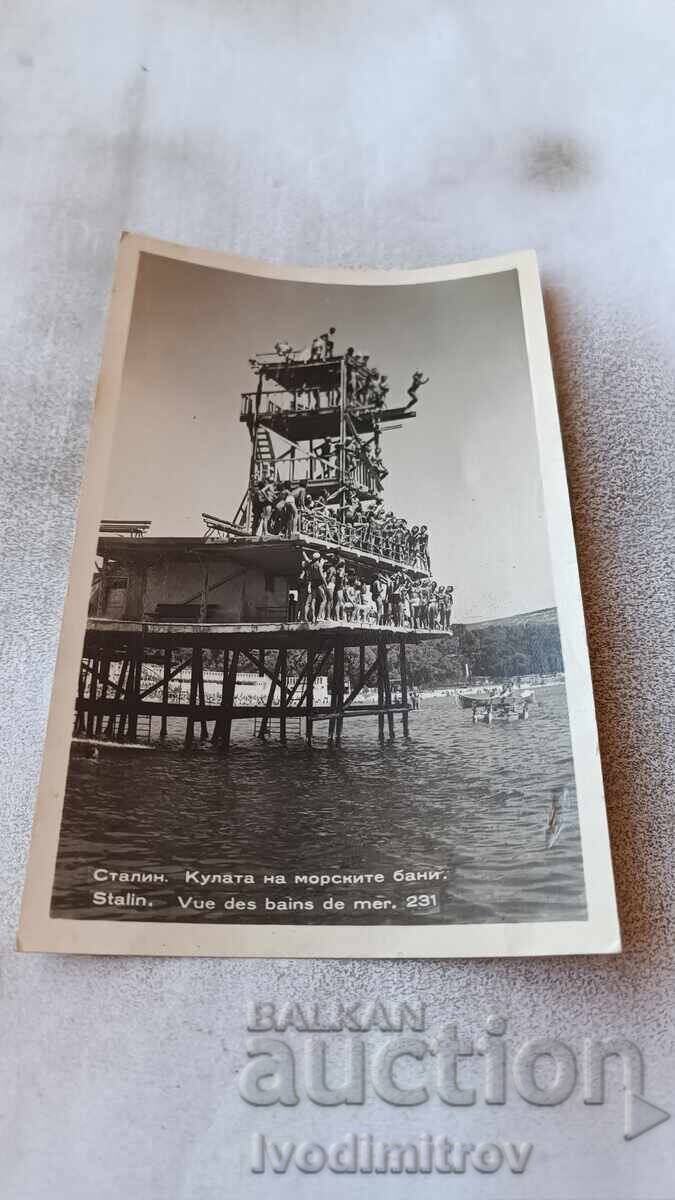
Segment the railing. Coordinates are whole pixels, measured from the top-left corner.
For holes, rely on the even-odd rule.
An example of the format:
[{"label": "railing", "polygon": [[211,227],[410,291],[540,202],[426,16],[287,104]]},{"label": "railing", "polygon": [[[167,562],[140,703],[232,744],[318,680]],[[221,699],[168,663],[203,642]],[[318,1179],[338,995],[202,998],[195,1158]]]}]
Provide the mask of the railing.
[{"label": "railing", "polygon": [[[271,461],[257,459],[255,463],[255,477],[257,482],[276,481],[287,484],[305,484],[315,482],[337,483],[340,479],[337,456],[322,458],[317,455],[303,454],[292,457],[287,453]],[[347,461],[345,479],[346,483],[371,494],[380,491],[382,487],[379,473],[372,464],[360,458],[356,460],[350,457]]]},{"label": "railing", "polygon": [[338,482],[337,464],[331,460],[325,460],[314,455],[304,454],[293,457],[284,455],[272,461],[255,460],[255,473],[256,481],[260,482],[272,480],[287,484],[305,484],[316,481]]},{"label": "railing", "polygon": [[152,521],[123,521],[101,520],[99,529],[100,535],[106,535],[115,534],[123,536],[129,536],[133,538],[142,538],[150,528]]},{"label": "railing", "polygon": [[384,558],[421,571],[429,572],[429,562],[422,557],[421,552],[411,553],[403,542],[402,538],[395,533],[376,529],[367,524],[342,523],[338,518],[324,513],[318,514],[305,510],[298,513],[298,532],[310,538],[332,544],[338,547],[356,550]]},{"label": "railing", "polygon": [[373,464],[366,459],[359,458],[355,461],[348,459],[347,477],[353,486],[362,488],[371,493],[382,491],[382,484],[380,474]]},{"label": "railing", "polygon": [[[339,394],[337,389],[324,390],[317,388],[293,393],[280,390],[262,390],[257,415],[261,417],[285,413],[304,413],[328,410],[339,406]],[[256,404],[258,392],[242,393],[242,402],[240,419],[247,420],[256,416]]]}]

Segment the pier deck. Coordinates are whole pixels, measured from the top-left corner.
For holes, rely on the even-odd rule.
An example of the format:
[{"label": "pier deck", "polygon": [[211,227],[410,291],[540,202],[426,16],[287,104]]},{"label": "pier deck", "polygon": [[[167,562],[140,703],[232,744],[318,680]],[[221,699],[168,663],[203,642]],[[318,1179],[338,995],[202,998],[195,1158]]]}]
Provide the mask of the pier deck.
[{"label": "pier deck", "polygon": [[407,626],[379,625],[343,622],[328,619],[310,623],[306,621],[276,621],[221,623],[158,621],[151,618],[145,621],[114,620],[103,618],[88,618],[87,634],[91,642],[105,636],[116,641],[141,635],[146,645],[162,644],[171,639],[176,646],[192,645],[196,640],[207,646],[250,643],[257,645],[265,644],[271,647],[285,645],[299,648],[324,640],[327,635],[342,640],[346,646],[375,645],[382,641],[398,642],[402,639],[412,645],[426,640],[452,637],[451,631],[441,630],[413,629]]}]

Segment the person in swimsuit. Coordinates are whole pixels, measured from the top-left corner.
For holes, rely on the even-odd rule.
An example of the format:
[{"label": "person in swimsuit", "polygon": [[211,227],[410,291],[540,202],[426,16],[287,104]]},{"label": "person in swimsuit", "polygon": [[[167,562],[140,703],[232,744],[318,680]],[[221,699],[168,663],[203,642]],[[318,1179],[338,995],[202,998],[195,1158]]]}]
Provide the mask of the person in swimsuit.
[{"label": "person in swimsuit", "polygon": [[429,545],[429,535],[427,525],[422,525],[419,531],[419,551],[422,564],[428,572],[430,570]]},{"label": "person in swimsuit", "polygon": [[334,582],[332,602],[332,615],[335,620],[341,621],[345,619],[346,564],[344,558],[338,557],[334,570]]},{"label": "person in swimsuit", "polygon": [[272,514],[275,492],[273,484],[268,481],[264,483],[259,483],[254,487],[252,499],[253,505],[253,530],[254,536],[266,536],[269,531],[269,525]]},{"label": "person in swimsuit", "polygon": [[334,355],[334,336],[336,332],[335,327],[330,327],[329,331],[321,335],[321,339],[323,343],[323,359],[331,359]]},{"label": "person in swimsuit", "polygon": [[325,618],[328,602],[328,586],[324,569],[324,560],[319,552],[313,552],[307,567],[307,573],[309,586],[308,601],[308,620],[315,622]]},{"label": "person in swimsuit", "polygon": [[394,626],[400,627],[401,623],[402,580],[400,573],[396,572],[392,577],[391,581],[390,602],[390,610],[391,616]]},{"label": "person in swimsuit", "polygon": [[408,409],[414,406],[417,402],[419,398],[417,394],[419,388],[429,382],[429,378],[424,379],[422,371],[415,371],[413,375],[411,384],[407,392],[410,400],[406,407]]}]

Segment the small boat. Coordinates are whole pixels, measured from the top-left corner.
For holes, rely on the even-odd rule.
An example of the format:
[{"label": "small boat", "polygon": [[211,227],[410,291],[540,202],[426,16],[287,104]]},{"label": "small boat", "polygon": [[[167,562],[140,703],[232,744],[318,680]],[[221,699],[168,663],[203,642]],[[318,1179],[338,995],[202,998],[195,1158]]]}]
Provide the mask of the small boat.
[{"label": "small boat", "polygon": [[463,707],[471,708],[473,723],[483,722],[490,724],[496,719],[508,720],[512,717],[525,721],[529,719],[529,707],[533,699],[533,693],[531,689],[516,689],[508,687],[500,692],[496,690],[489,694],[474,693],[461,697]]},{"label": "small boat", "polygon": [[529,688],[515,688],[510,686],[505,688],[484,688],[471,692],[459,692],[460,707],[467,709],[486,708],[491,705],[494,710],[524,703],[530,704],[533,700],[533,690]]}]

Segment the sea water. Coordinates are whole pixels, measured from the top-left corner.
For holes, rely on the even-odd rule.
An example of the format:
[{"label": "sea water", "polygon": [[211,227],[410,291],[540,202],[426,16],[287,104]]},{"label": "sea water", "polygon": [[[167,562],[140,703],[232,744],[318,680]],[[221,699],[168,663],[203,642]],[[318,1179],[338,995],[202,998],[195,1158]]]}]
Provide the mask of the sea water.
[{"label": "sea water", "polygon": [[[253,737],[251,722],[235,723],[231,748],[226,754],[205,743],[183,751],[184,722],[170,722],[169,737],[146,751],[101,748],[98,761],[71,755],[53,898],[53,916],[89,919],[310,922],[315,923],[466,923],[583,920],[586,916],[582,855],[565,689],[564,685],[537,690],[528,721],[514,719],[474,724],[452,695],[429,698],[410,717],[410,736],[406,739],[397,716],[394,741],[378,742],[376,716],[346,719],[340,747],[328,746],[326,721],[315,725],[316,743],[310,750],[299,735],[299,720],[290,719],[287,746]],[[293,884],[295,874],[381,872],[386,882],[362,889],[363,895],[393,897],[397,908],[357,913],[322,909],[327,888]],[[103,910],[92,905],[94,889],[113,885],[94,883],[95,870],[164,872],[167,882],[140,891],[152,896],[152,908]],[[252,874],[253,884],[198,887],[185,884],[185,872]],[[314,912],[262,912],[265,895],[315,897]],[[566,788],[562,826],[552,845],[547,833],[553,797]],[[186,912],[177,901],[178,894],[215,897],[215,909]],[[394,873],[439,872],[440,880],[428,884],[394,883]],[[255,911],[225,911],[222,900],[232,896],[256,900]],[[408,896],[421,893],[433,897],[424,909],[408,907]],[[283,874],[288,886],[265,886],[264,875]],[[329,887],[335,897],[349,898],[355,888]]]}]

